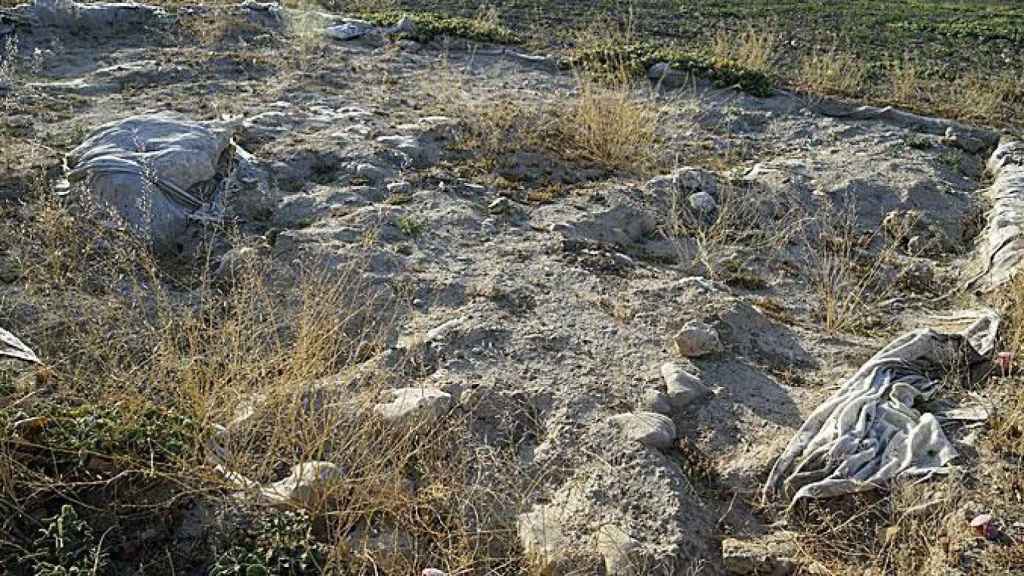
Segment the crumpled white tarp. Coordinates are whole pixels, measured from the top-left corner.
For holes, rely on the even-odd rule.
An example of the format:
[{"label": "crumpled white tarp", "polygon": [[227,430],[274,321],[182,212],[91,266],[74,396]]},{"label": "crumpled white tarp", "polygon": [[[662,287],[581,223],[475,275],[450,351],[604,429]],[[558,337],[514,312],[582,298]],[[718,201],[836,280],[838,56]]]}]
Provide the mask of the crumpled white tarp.
[{"label": "crumpled white tarp", "polygon": [[792,505],[805,498],[823,498],[884,487],[890,480],[944,473],[958,453],[932,413],[919,411],[917,405],[932,398],[939,389],[942,378],[985,362],[983,355],[989,353],[999,322],[995,316],[985,316],[962,334],[944,334],[925,329],[912,332],[897,338],[862,366],[839,391],[814,411],[801,427],[776,462],[764,487],[765,500],[784,498]]},{"label": "crumpled white tarp", "polygon": [[172,112],[134,116],[102,126],[66,156],[69,182],[82,182],[95,200],[114,208],[127,226],[141,235],[149,236],[157,253],[183,255],[191,248],[190,232],[197,221],[216,219],[222,208],[218,194],[222,189],[220,180],[225,176],[228,148],[237,124],[233,122],[192,122]]}]

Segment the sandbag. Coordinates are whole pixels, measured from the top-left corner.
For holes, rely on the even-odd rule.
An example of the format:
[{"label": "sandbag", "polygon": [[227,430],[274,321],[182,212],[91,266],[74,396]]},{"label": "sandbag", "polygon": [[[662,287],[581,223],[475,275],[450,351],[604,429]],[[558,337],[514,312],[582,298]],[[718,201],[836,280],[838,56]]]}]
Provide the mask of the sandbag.
[{"label": "sandbag", "polygon": [[988,171],[993,177],[993,183],[984,194],[992,206],[987,217],[987,223],[980,246],[983,268],[979,276],[975,278],[970,287],[980,285],[986,290],[994,290],[1004,285],[1012,279],[1024,258],[1024,143],[1016,141],[1003,141],[991,156],[988,163]]},{"label": "sandbag", "polygon": [[162,8],[133,3],[80,3],[73,0],[35,0],[30,4],[21,5],[15,8],[14,14],[36,26],[50,27],[99,33],[107,33],[120,30],[133,30],[158,24],[170,17]]},{"label": "sandbag", "polygon": [[977,141],[982,148],[995,146],[999,141],[999,133],[988,129],[972,127],[953,120],[919,115],[889,106],[881,107],[865,105],[857,105],[826,98],[818,98],[812,102],[810,108],[817,113],[831,117],[853,120],[875,120],[884,122],[890,125],[929,134],[940,135],[956,134],[963,138]]},{"label": "sandbag", "polygon": [[943,431],[935,414],[919,411],[917,405],[932,398],[938,390],[943,376],[953,371],[982,365],[989,351],[976,348],[992,346],[999,323],[997,317],[987,315],[962,334],[944,334],[925,329],[912,332],[897,338],[867,362],[830,398],[813,412],[791,440],[773,467],[764,487],[764,500],[787,499],[791,507],[805,498],[824,498],[879,488],[896,479],[945,473],[958,453]]},{"label": "sandbag", "polygon": [[81,183],[85,201],[94,201],[113,208],[126,227],[149,239],[155,252],[162,255],[188,255],[204,222],[219,220],[223,212],[223,184],[231,163],[231,138],[237,124],[232,122],[193,122],[173,113],[159,113],[132,117],[102,126],[65,157],[69,183]]}]

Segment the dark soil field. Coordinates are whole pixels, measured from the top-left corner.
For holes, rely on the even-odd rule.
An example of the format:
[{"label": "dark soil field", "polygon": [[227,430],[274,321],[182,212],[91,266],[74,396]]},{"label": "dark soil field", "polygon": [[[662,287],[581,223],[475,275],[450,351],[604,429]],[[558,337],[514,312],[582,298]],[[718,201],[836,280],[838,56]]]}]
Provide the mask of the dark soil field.
[{"label": "dark soil field", "polygon": [[[1020,79],[1024,70],[1024,4],[1012,1],[988,1],[855,0],[843,2],[815,0],[515,0],[492,3],[502,22],[537,48],[562,49],[577,46],[576,33],[595,22],[616,21],[630,28],[636,41],[705,52],[718,34],[734,35],[750,28],[769,32],[777,38],[773,65],[780,84],[802,85],[800,62],[805,56],[836,51],[853,55],[865,64],[864,84],[851,96],[913,107],[922,111],[985,120],[994,124],[1020,126],[1024,118],[1021,108],[1024,94]],[[481,11],[481,3],[471,0],[404,0],[384,3],[404,10],[428,12],[448,16],[474,17]],[[994,114],[976,110],[957,110],[957,93],[967,78],[980,89],[998,90],[1007,105]],[[921,88],[901,98],[894,97],[890,80],[894,68],[913,67]],[[323,0],[325,7],[344,8],[350,2]]]}]

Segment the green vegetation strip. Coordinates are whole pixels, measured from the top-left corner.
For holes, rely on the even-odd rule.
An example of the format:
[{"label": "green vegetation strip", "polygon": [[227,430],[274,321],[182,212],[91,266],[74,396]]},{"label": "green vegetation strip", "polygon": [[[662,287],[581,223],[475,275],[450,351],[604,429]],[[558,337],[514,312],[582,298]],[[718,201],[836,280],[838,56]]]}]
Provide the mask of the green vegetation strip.
[{"label": "green vegetation strip", "polygon": [[773,93],[775,84],[772,78],[765,74],[740,67],[734,63],[700,54],[669,48],[659,48],[643,43],[627,45],[587,47],[574,51],[569,61],[570,66],[601,76],[615,77],[623,72],[633,76],[647,73],[650,67],[659,62],[667,63],[675,70],[710,80],[717,87],[736,87],[755,96],[767,97]]},{"label": "green vegetation strip", "polygon": [[407,38],[421,42],[428,42],[440,37],[458,37],[480,42],[508,44],[517,44],[521,39],[514,33],[506,28],[483,20],[452,16],[444,16],[434,13],[408,13],[388,11],[386,12],[370,12],[358,13],[360,17],[379,26],[393,26],[405,15],[415,24],[414,30]]}]

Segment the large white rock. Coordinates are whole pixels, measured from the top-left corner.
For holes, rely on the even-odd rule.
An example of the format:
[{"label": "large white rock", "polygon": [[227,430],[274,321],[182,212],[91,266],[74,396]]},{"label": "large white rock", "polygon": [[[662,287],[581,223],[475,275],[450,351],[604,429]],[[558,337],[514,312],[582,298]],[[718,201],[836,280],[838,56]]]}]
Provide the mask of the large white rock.
[{"label": "large white rock", "polygon": [[664,415],[651,412],[640,412],[613,416],[608,420],[616,425],[627,438],[653,448],[667,448],[672,446],[677,437],[677,433],[675,425],[671,419]]},{"label": "large white rock", "polygon": [[638,542],[631,537],[626,531],[616,525],[603,525],[596,534],[596,551],[603,558],[606,576],[641,576],[645,572],[636,556],[639,546]]},{"label": "large white rock", "polygon": [[323,501],[330,496],[331,489],[336,486],[344,477],[342,470],[333,463],[320,461],[312,461],[295,465],[292,469],[291,475],[262,489],[261,494],[272,502],[282,504],[291,504],[307,507],[312,507]]},{"label": "large white rock", "polygon": [[376,404],[375,411],[388,421],[397,421],[408,417],[412,417],[430,422],[435,420],[443,415],[450,409],[452,402],[451,395],[440,390],[428,388],[403,388],[389,391],[393,398],[391,402]]},{"label": "large white rock", "polygon": [[572,546],[562,530],[563,519],[559,510],[552,506],[536,505],[531,512],[519,515],[517,525],[518,536],[525,556],[536,574],[555,575],[564,574],[570,563],[570,553]]},{"label": "large white rock", "polygon": [[674,343],[679,354],[685,357],[699,357],[718,352],[722,350],[722,344],[717,330],[701,321],[689,321],[674,337]]},{"label": "large white rock", "polygon": [[661,373],[665,383],[669,403],[676,409],[682,409],[699,399],[711,394],[699,377],[687,371],[685,366],[676,362],[667,362],[661,366]]}]

